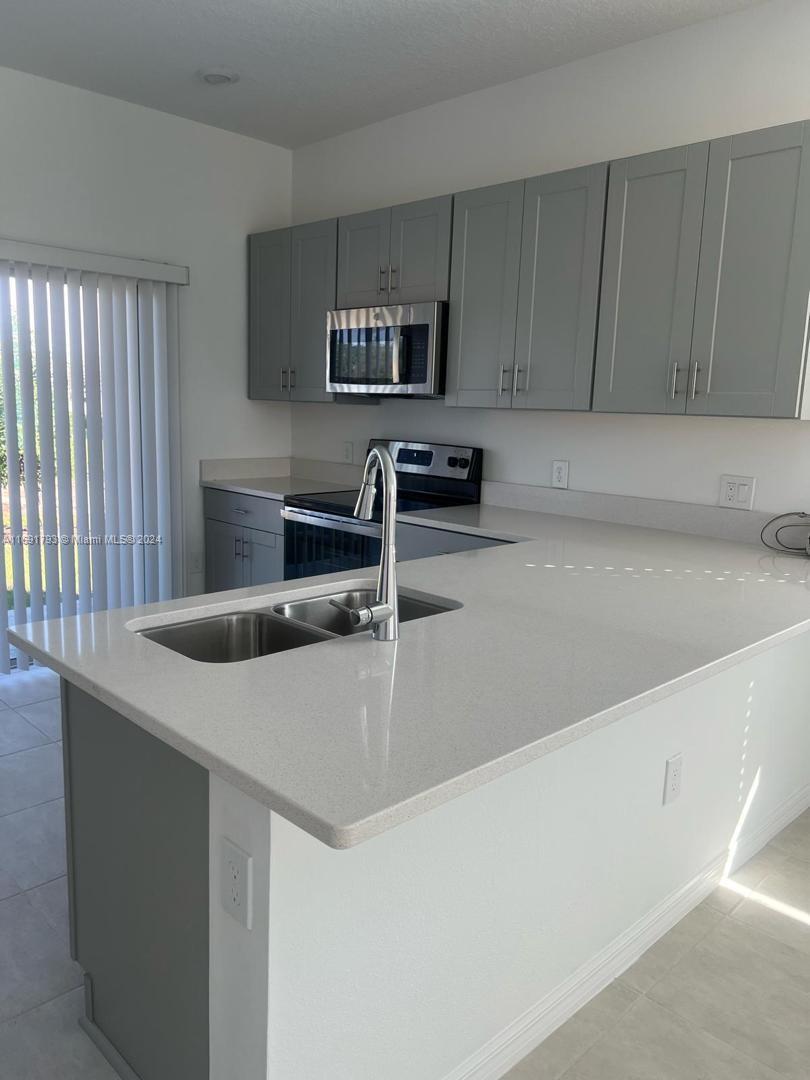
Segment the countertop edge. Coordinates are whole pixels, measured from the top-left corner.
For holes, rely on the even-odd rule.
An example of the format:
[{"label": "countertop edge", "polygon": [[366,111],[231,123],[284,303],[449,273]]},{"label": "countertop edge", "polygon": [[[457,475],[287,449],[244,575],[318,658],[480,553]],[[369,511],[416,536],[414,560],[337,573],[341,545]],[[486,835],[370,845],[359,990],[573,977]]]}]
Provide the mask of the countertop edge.
[{"label": "countertop edge", "polygon": [[355,822],[336,824],[315,815],[259,783],[190,740],[180,737],[171,728],[103,689],[76,669],[62,662],[11,627],[7,632],[10,642],[44,664],[75,685],[165,743],[332,848],[339,850],[351,848],[584,737],[644,708],[700,683],[739,663],[810,631],[810,619],[806,619],[694,670],[574,723],[563,729],[411,797],[396,806]]}]

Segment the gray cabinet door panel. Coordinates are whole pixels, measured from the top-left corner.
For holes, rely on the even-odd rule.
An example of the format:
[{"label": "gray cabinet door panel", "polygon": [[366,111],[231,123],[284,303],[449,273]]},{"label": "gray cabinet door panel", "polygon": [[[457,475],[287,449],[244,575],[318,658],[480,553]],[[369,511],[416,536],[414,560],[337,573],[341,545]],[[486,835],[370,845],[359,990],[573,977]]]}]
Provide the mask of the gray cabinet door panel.
[{"label": "gray cabinet door panel", "polygon": [[693,343],[693,373],[687,407],[689,412],[720,415],[796,417],[803,373],[810,278],[810,168],[807,161],[808,123],[798,123],[713,141],[711,145]]},{"label": "gray cabinet door panel", "polygon": [[511,374],[514,357],[523,209],[524,181],[518,181],[455,195],[454,203],[450,296],[447,385],[446,405],[489,407],[511,407]]},{"label": "gray cabinet door panel", "polygon": [[217,592],[243,587],[243,561],[241,557],[242,527],[212,519],[205,519],[205,592]]},{"label": "gray cabinet door panel", "polygon": [[389,295],[391,303],[411,303],[447,300],[449,288],[449,272],[452,214],[452,196],[448,195],[393,207],[391,213],[391,234]]},{"label": "gray cabinet door panel", "polygon": [[282,536],[258,530],[244,529],[242,541],[242,551],[244,563],[244,586],[265,584],[284,580],[284,541]]},{"label": "gray cabinet door panel", "polygon": [[249,260],[248,365],[248,396],[253,399],[274,400],[286,400],[290,396],[283,374],[289,366],[290,348],[290,230],[282,229],[253,235],[248,238]]},{"label": "gray cabinet door panel", "polygon": [[705,143],[663,151],[611,163],[608,195],[593,405],[595,411],[658,413],[684,413],[689,364],[709,145]]},{"label": "gray cabinet door panel", "polygon": [[391,213],[390,208],[352,215],[339,219],[337,306],[341,308],[374,306],[388,303],[388,278]]},{"label": "gray cabinet door panel", "polygon": [[292,271],[291,294],[290,365],[291,400],[332,401],[332,395],[325,390],[326,366],[326,312],[336,306],[337,247],[337,220],[333,219],[294,227],[291,231],[291,263]]},{"label": "gray cabinet door panel", "polygon": [[512,408],[590,409],[607,179],[607,164],[602,164],[526,180]]}]

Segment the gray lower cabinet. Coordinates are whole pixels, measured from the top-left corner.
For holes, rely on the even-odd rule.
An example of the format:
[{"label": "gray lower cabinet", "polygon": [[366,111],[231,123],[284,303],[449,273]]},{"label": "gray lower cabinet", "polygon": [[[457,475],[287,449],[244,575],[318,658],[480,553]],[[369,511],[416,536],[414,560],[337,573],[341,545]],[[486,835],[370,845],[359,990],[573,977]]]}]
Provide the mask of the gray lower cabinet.
[{"label": "gray lower cabinet", "polygon": [[339,221],[337,306],[341,308],[447,300],[448,292],[453,197],[448,195],[344,217]]},{"label": "gray lower cabinet", "polygon": [[248,396],[253,399],[270,400],[287,400],[289,396],[290,336],[290,271],[291,241],[289,228],[251,235],[248,239],[249,280],[248,299]]},{"label": "gray lower cabinet", "polygon": [[657,413],[684,413],[689,373],[693,321],[709,146],[705,143],[649,154],[611,163],[606,220],[599,325],[593,400],[594,411]]},{"label": "gray lower cabinet", "polygon": [[243,582],[243,572],[240,545],[243,531],[242,527],[214,519],[205,518],[205,592],[218,592],[242,587]]},{"label": "gray lower cabinet", "polygon": [[62,681],[63,744],[71,953],[85,973],[85,1026],[93,1039],[132,1070],[120,1073],[145,1080],[203,1080],[209,1076],[209,904],[208,772],[87,693]]},{"label": "gray lower cabinet", "polygon": [[692,347],[693,366],[687,401],[687,412],[727,416],[797,417],[803,380],[810,277],[810,163],[807,156],[810,127],[806,121],[720,139],[711,143]]},{"label": "gray lower cabinet", "polygon": [[204,491],[205,565],[205,588],[207,592],[223,591],[284,580],[284,531],[280,500],[207,487]]},{"label": "gray lower cabinet", "polygon": [[513,408],[584,410],[590,409],[595,345],[608,165],[601,164],[526,180],[515,354],[511,402]]},{"label": "gray lower cabinet", "polygon": [[261,530],[251,529],[206,517],[205,524],[205,592],[216,592],[284,580],[284,539],[282,535]]},{"label": "gray lower cabinet", "polygon": [[523,180],[462,193],[455,196],[454,203],[451,265],[446,404],[455,406],[510,407],[516,326],[524,193]]},{"label": "gray lower cabinet", "polygon": [[334,308],[336,302],[337,246],[337,219],[296,226],[291,229],[291,297],[289,395],[292,401],[332,401],[333,395],[325,390],[326,372],[326,312]]},{"label": "gray lower cabinet", "polygon": [[398,562],[489,547],[498,546],[504,542],[499,540],[447,530],[438,529],[402,523],[397,525],[396,540],[397,556]]}]

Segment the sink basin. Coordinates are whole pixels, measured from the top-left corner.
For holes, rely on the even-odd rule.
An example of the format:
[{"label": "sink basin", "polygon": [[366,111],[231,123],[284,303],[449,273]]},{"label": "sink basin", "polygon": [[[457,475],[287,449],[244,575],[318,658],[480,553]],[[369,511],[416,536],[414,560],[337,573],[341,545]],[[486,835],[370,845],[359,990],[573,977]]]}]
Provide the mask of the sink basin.
[{"label": "sink basin", "polygon": [[[368,631],[368,627],[357,627],[352,624],[347,614],[329,603],[333,599],[351,608],[358,608],[374,603],[376,594],[374,589],[359,589],[292,601],[274,607],[273,611],[289,620],[333,634],[344,636]],[[421,598],[408,593],[398,592],[399,619],[402,623],[435,615],[462,607],[458,603],[438,598]]]},{"label": "sink basin", "polygon": [[238,612],[138,631],[144,637],[196,661],[211,663],[226,663],[242,661],[301,647],[330,639],[331,635],[266,612]]}]

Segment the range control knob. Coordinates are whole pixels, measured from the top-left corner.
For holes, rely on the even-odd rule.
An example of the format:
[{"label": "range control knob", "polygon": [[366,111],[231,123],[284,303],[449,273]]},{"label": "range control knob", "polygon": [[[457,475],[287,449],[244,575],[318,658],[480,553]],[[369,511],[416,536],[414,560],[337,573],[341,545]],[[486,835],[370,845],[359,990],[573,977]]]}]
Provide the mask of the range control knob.
[{"label": "range control knob", "polygon": [[448,467],[455,468],[460,464],[458,458],[454,456],[450,456],[447,460]]},{"label": "range control knob", "polygon": [[463,457],[458,459],[457,463],[459,468],[463,469],[467,469],[470,465],[470,461],[467,457]]}]

